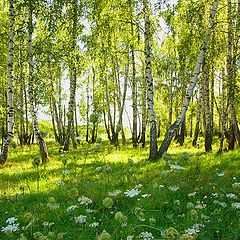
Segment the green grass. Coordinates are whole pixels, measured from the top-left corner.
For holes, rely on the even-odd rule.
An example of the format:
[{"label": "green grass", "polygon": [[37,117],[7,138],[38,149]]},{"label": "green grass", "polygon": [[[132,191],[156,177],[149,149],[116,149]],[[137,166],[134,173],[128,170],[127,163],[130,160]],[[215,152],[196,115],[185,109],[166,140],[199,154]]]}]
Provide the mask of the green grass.
[{"label": "green grass", "polygon": [[[191,143],[189,139],[184,147],[173,144],[168,154],[157,162],[153,163],[147,160],[148,151],[140,148],[134,150],[129,146],[117,150],[105,143],[100,147],[82,145],[76,150],[72,150],[68,153],[59,153],[59,147],[49,143],[49,151],[50,161],[47,165],[33,166],[32,162],[38,153],[38,149],[36,145],[24,148],[12,149],[9,159],[6,165],[0,168],[0,227],[7,227],[7,218],[16,217],[19,230],[11,233],[11,231],[0,231],[0,239],[64,239],[69,240],[90,239],[127,239],[127,236],[135,236],[131,239],[153,239],[141,237],[143,232],[149,232],[157,239],[224,239],[228,240],[240,239],[240,210],[233,203],[240,203],[240,185],[233,183],[240,182],[239,165],[240,160],[239,149],[219,155],[214,152],[206,154],[200,149],[190,147]],[[91,205],[83,205],[78,200],[82,195],[92,200]],[[133,189],[138,190],[138,195],[131,197],[126,196],[125,191]],[[184,235],[187,231],[198,231],[192,237]],[[100,235],[104,229],[112,236],[106,236]],[[68,206],[78,206],[73,211],[67,211]],[[110,192],[121,191],[117,196],[111,196]],[[185,168],[181,170],[171,169],[177,166]],[[94,222],[98,223],[98,227],[91,227]],[[120,217],[115,217],[116,212],[121,212]],[[85,223],[75,222],[79,219]],[[226,195],[231,193],[235,195]]]}]

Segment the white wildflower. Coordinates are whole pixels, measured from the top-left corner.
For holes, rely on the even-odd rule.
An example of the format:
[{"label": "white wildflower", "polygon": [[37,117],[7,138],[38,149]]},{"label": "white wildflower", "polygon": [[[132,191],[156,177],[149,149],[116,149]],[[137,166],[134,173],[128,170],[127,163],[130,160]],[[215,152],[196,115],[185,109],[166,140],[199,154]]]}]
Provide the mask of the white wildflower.
[{"label": "white wildflower", "polygon": [[130,189],[132,190],[128,190],[123,193],[126,195],[126,196],[131,198],[140,194],[141,191],[137,189]]},{"label": "white wildflower", "polygon": [[72,211],[80,207],[76,205],[72,205],[70,206],[65,210],[68,212]]},{"label": "white wildflower", "polygon": [[75,217],[75,222],[77,223],[81,223],[81,224],[86,222],[87,220],[86,219],[87,217],[83,215],[79,215],[78,217]]},{"label": "white wildflower", "polygon": [[171,191],[175,191],[174,192],[179,190],[179,187],[177,186],[170,186],[167,188]]},{"label": "white wildflower", "polygon": [[109,192],[108,195],[110,196],[115,196],[119,195],[122,191],[120,190],[116,190],[112,192]]},{"label": "white wildflower", "polygon": [[150,232],[142,232],[141,234],[140,232],[139,238],[143,240],[149,240],[154,239],[154,237],[152,233]]},{"label": "white wildflower", "polygon": [[217,176],[221,177],[225,175],[225,173],[223,172],[219,173],[217,173]]},{"label": "white wildflower", "polygon": [[141,196],[144,198],[148,198],[152,195],[150,194],[145,194]]},{"label": "white wildflower", "polygon": [[200,228],[206,227],[202,224],[195,224],[191,227],[193,228],[188,228],[184,231],[187,233],[191,235],[198,234],[196,233],[200,232]]},{"label": "white wildflower", "polygon": [[102,170],[102,167],[97,167],[95,170],[98,172]]},{"label": "white wildflower", "polygon": [[193,228],[187,228],[185,231],[186,233],[190,235],[194,235],[198,233],[199,232],[201,231],[199,230],[197,230]]},{"label": "white wildflower", "polygon": [[235,209],[240,209],[240,203],[238,202],[234,202],[236,203],[232,203],[232,207],[237,208]]},{"label": "white wildflower", "polygon": [[126,237],[126,240],[133,240],[134,236],[132,235],[130,235]]},{"label": "white wildflower", "polygon": [[237,196],[235,194],[231,193],[227,194],[226,193],[226,197],[232,199],[237,199]]},{"label": "white wildflower", "polygon": [[174,170],[184,170],[185,168],[176,164],[169,164],[170,168]]},{"label": "white wildflower", "polygon": [[79,204],[86,205],[86,206],[92,203],[92,200],[90,198],[83,196],[81,197],[80,198],[79,196],[78,201],[81,203]]},{"label": "white wildflower", "polygon": [[196,195],[196,192],[191,192],[193,193],[189,193],[188,196],[188,197],[192,197]]},{"label": "white wildflower", "polygon": [[89,227],[96,228],[100,225],[99,224],[98,222],[94,222],[90,224],[89,223]]},{"label": "white wildflower", "polygon": [[14,232],[19,230],[19,224],[14,223],[14,224],[7,225],[6,227],[2,227],[1,230],[1,231],[5,233],[10,232]]},{"label": "white wildflower", "polygon": [[50,227],[54,225],[56,223],[52,222],[44,222],[42,223],[43,227]]},{"label": "white wildflower", "polygon": [[6,221],[6,223],[10,225],[15,223],[18,219],[15,217],[10,217],[12,218],[8,218]]}]

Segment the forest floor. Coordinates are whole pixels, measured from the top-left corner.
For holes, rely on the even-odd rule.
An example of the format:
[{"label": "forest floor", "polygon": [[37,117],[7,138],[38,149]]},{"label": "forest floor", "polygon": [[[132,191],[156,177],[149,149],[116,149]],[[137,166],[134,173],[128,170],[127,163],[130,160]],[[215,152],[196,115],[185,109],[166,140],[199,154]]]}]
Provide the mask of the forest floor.
[{"label": "forest floor", "polygon": [[38,149],[36,145],[24,148],[11,149],[9,160],[6,165],[0,168],[0,239],[43,240],[49,239],[84,240],[96,239],[100,240],[163,239],[201,239],[205,240],[216,239],[227,240],[240,239],[240,158],[239,149],[218,155],[214,152],[205,154],[203,149],[192,148],[190,144],[181,148],[174,144],[167,155],[155,163],[147,161],[148,151],[140,148],[134,150],[130,145],[119,150],[105,144],[100,144],[89,146],[79,144],[79,148],[66,153],[59,152],[59,146],[49,144],[49,152],[50,162],[44,165],[32,164],[38,153]]}]

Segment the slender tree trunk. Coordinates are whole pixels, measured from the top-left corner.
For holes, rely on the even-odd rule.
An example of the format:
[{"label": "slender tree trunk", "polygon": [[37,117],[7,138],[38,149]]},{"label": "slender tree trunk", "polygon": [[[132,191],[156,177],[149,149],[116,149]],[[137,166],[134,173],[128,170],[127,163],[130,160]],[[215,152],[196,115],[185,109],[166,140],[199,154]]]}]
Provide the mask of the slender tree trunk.
[{"label": "slender tree trunk", "polygon": [[86,101],[87,99],[86,106],[87,104],[86,111],[87,121],[86,126],[87,124],[86,129],[86,142],[89,142],[89,78],[88,76],[87,83],[87,97]]},{"label": "slender tree trunk", "polygon": [[146,80],[148,86],[147,91],[147,100],[149,116],[150,124],[150,153],[149,158],[153,160],[157,160],[157,148],[158,150],[157,143],[157,129],[155,115],[154,108],[154,104],[153,83],[152,72],[151,51],[151,47],[150,38],[151,36],[150,27],[149,10],[147,4],[147,0],[142,1],[144,5],[145,25],[145,30],[144,34],[145,42],[145,49],[144,47],[145,53],[145,60],[146,70],[145,74]]},{"label": "slender tree trunk", "polygon": [[202,85],[203,84],[199,83],[199,92],[197,104],[198,105],[197,110],[196,124],[194,134],[193,143],[192,141],[192,146],[194,146],[194,148],[197,144],[198,137],[200,129],[200,122],[201,116],[202,100],[201,102],[202,96]]},{"label": "slender tree trunk", "polygon": [[218,152],[221,153],[222,153],[223,150],[224,140],[227,130],[226,132],[226,126],[228,113],[228,109],[229,105],[228,101],[226,101],[226,85],[225,83],[226,79],[225,74],[225,70],[223,67],[222,72],[222,97],[221,102],[222,100],[221,116],[220,113],[220,109],[219,111],[219,115],[221,119],[222,133],[221,131],[220,143]]},{"label": "slender tree trunk", "polygon": [[236,135],[237,131],[237,127],[235,109],[235,81],[234,77],[233,56],[233,31],[232,10],[232,1],[228,0],[227,4],[228,10],[228,48],[226,64],[227,64],[227,75],[229,90],[229,108],[230,116],[229,137],[229,143],[228,148],[229,150],[233,150],[235,146]]},{"label": "slender tree trunk", "polygon": [[176,131],[178,130],[182,123],[185,117],[189,104],[191,98],[193,94],[194,89],[196,85],[197,81],[200,71],[204,58],[205,53],[208,46],[208,44],[211,34],[211,30],[213,29],[214,23],[214,17],[215,17],[218,5],[218,0],[214,0],[213,5],[211,12],[210,19],[210,26],[206,31],[203,44],[201,46],[200,50],[195,67],[194,71],[194,75],[191,80],[188,88],[183,106],[180,114],[175,122],[171,125],[166,134],[158,153],[159,157],[161,157],[168,149],[170,145]]},{"label": "slender tree trunk", "polygon": [[32,118],[33,126],[33,130],[38,144],[40,149],[41,159],[42,157],[42,163],[44,163],[48,161],[48,152],[46,144],[44,139],[41,135],[39,130],[38,123],[37,114],[35,106],[34,85],[35,87],[34,81],[33,70],[33,60],[32,47],[32,43],[33,25],[32,21],[33,5],[32,7],[33,2],[30,2],[29,11],[29,24],[28,28],[29,32],[28,39],[28,54],[29,74],[29,80],[28,89],[29,97],[30,111]]},{"label": "slender tree trunk", "polygon": [[15,17],[14,4],[14,0],[10,0],[9,14],[10,24],[9,42],[8,55],[8,86],[7,103],[8,107],[7,114],[7,132],[3,139],[1,151],[0,156],[0,164],[5,164],[7,160],[8,156],[8,153],[11,141],[14,135],[14,111],[13,96],[13,92],[14,88],[13,87],[14,79],[13,75],[14,53],[14,31]]},{"label": "slender tree trunk", "polygon": [[23,147],[26,143],[26,134],[25,127],[24,110],[24,83],[23,70],[22,47],[22,43],[20,40],[19,48],[19,52],[18,56],[19,62],[18,66],[19,68],[19,79],[18,79],[20,83],[20,101],[19,99],[20,105],[20,130],[19,137],[20,145]]},{"label": "slender tree trunk", "polygon": [[128,61],[125,67],[125,79],[124,83],[123,96],[121,110],[121,123],[122,127],[121,131],[122,139],[122,145],[125,146],[126,144],[126,139],[125,135],[122,121],[124,108],[125,107],[125,103],[127,91],[128,80],[129,72],[129,55],[128,57]]},{"label": "slender tree trunk", "polygon": [[[134,50],[134,46],[132,43],[131,50],[132,69],[132,103],[133,117],[132,122],[133,120],[132,129],[132,143],[134,148],[136,148],[138,144],[137,127],[137,114],[138,116],[137,107],[137,89],[136,70],[135,55]],[[133,17],[131,12],[131,32],[133,38],[134,36],[134,30]]]},{"label": "slender tree trunk", "polygon": [[203,63],[202,70],[202,77],[204,93],[204,101],[205,117],[205,127],[204,131],[205,141],[205,151],[207,152],[212,151],[212,127],[211,129],[212,123],[210,107],[209,88],[209,69],[207,68],[207,64],[206,59]]},{"label": "slender tree trunk", "polygon": [[72,140],[73,146],[76,147],[75,139],[74,126],[74,118],[75,102],[77,73],[76,64],[76,60],[74,55],[76,54],[77,36],[77,23],[78,19],[77,12],[77,2],[73,1],[73,6],[72,30],[71,28],[72,34],[72,41],[71,45],[72,55],[73,55],[70,60],[70,64],[69,68],[70,74],[70,97],[68,105],[68,110],[67,117],[68,123],[66,135],[64,143],[64,150],[67,151],[69,150],[70,141],[70,137]]},{"label": "slender tree trunk", "polygon": [[143,149],[145,146],[146,141],[146,137],[147,119],[147,102],[146,104],[147,96],[147,80],[145,76],[145,74],[146,68],[144,63],[143,66],[143,76],[142,93],[142,122],[141,131],[141,135],[140,144],[141,142]]}]

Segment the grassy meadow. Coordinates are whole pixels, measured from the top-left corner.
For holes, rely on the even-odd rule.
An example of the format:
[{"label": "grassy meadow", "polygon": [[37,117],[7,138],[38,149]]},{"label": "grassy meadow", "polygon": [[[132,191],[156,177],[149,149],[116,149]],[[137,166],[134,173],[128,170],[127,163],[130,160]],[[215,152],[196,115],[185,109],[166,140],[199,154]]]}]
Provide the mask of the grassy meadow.
[{"label": "grassy meadow", "polygon": [[117,149],[105,143],[92,145],[80,144],[77,150],[72,150],[66,153],[58,151],[60,147],[48,142],[50,162],[45,165],[39,164],[39,157],[37,145],[33,145],[29,147],[12,149],[7,164],[0,167],[0,239],[23,240],[29,239],[44,240],[48,239],[85,240],[97,239],[101,240],[180,239],[184,240],[197,239],[205,240],[216,239],[227,240],[240,239],[240,158],[239,149],[218,155],[216,149],[211,153],[206,154],[202,149],[192,148],[190,141],[182,148],[173,143],[169,153],[157,162],[148,162],[148,149],[138,148],[134,150],[131,145]]}]

